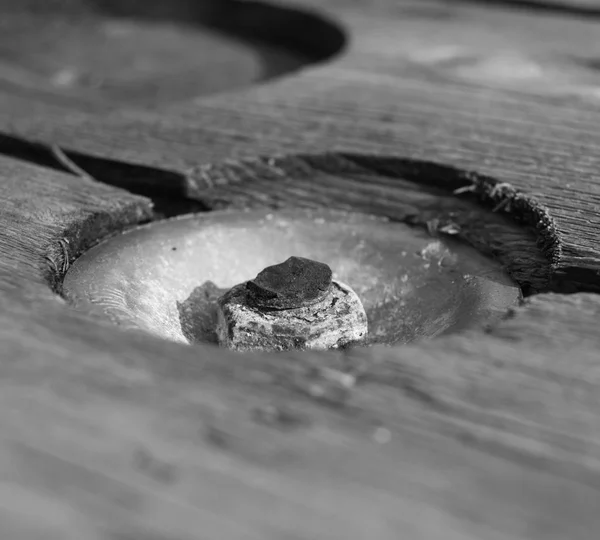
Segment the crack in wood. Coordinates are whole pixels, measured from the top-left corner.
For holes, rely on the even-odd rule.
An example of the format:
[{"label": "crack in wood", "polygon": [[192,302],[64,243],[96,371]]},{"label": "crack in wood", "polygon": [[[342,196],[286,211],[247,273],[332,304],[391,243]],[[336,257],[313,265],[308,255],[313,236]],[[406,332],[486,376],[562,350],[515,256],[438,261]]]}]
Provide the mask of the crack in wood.
[{"label": "crack in wood", "polygon": [[492,6],[497,6],[501,8],[509,8],[520,9],[534,12],[561,15],[565,15],[578,18],[600,17],[600,9],[597,4],[590,2],[586,2],[551,0],[458,0],[463,3],[478,4],[485,7]]},{"label": "crack in wood", "polygon": [[57,145],[33,141],[5,133],[0,132],[0,154],[54,170],[90,179],[127,190],[131,193],[143,196],[152,200],[154,207],[154,219],[164,218],[187,213],[202,212],[209,209],[200,201],[187,197],[185,176],[169,170],[98,157],[65,149]]},{"label": "crack in wood", "polygon": [[[151,199],[154,206],[153,220],[184,214],[225,208],[282,207],[292,205],[317,207],[327,205],[353,210],[382,213],[391,219],[430,229],[432,222],[436,224],[434,234],[453,234],[487,254],[502,259],[511,249],[515,250],[507,269],[522,288],[525,295],[546,291],[569,293],[600,290],[597,271],[589,268],[556,269],[561,261],[562,249],[557,226],[549,211],[533,197],[516,189],[512,185],[481,174],[431,162],[398,157],[344,153],[285,155],[234,160],[194,167],[184,173],[94,156],[62,148],[57,145],[32,141],[0,132],[0,154],[114,186]],[[510,245],[500,247],[491,245],[500,238],[474,238],[466,226],[461,230],[451,215],[432,208],[426,209],[387,207],[374,201],[386,190],[397,192],[408,189],[423,191],[439,190],[434,194],[441,197],[453,196],[467,199],[491,210],[489,220],[494,212],[509,215],[512,220],[528,229],[534,230],[537,238],[526,247],[518,248],[511,237]],[[335,176],[346,182],[362,181],[363,200],[360,204],[346,191],[331,182]],[[538,262],[532,265],[536,253],[528,254],[526,250],[541,251],[548,262],[548,269]],[[61,268],[65,263],[51,257],[50,268]],[[326,180],[319,185],[312,180],[317,175],[326,175]],[[481,224],[482,216],[468,218],[474,231],[473,223]],[[63,272],[51,282],[59,283]]]}]

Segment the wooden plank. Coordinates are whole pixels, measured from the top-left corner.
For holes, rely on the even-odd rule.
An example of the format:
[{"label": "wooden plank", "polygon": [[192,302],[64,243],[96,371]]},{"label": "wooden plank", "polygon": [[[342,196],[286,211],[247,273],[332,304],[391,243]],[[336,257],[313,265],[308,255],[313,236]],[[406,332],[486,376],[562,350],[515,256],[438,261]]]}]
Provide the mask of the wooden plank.
[{"label": "wooden plank", "polygon": [[[521,282],[536,269],[550,271],[560,283],[538,282],[539,289],[566,288],[597,290],[597,163],[593,149],[599,136],[593,81],[567,86],[562,72],[544,67],[540,78],[496,76],[504,58],[494,57],[495,78],[483,67],[506,30],[519,61],[573,51],[580,54],[598,32],[592,23],[463,6],[450,8],[455,18],[400,17],[403,7],[374,6],[371,14],[333,2],[330,6],[355,40],[347,54],[333,63],[245,92],[146,111],[126,109],[112,115],[5,94],[0,101],[3,131],[65,147],[92,177],[80,177],[8,157],[0,158],[0,396],[3,428],[0,440],[0,532],[8,538],[140,539],[237,538],[499,538],[593,538],[600,525],[599,463],[598,339],[595,327],[600,305],[595,294],[537,295],[493,329],[395,348],[374,348],[339,354],[325,353],[241,356],[209,347],[185,347],[140,333],[126,332],[71,309],[52,291],[70,261],[95,241],[129,225],[154,218],[151,199],[142,196],[143,174],[124,180],[123,171],[164,171],[150,183],[184,181],[172,191],[216,208],[220,203],[247,208],[260,193],[264,205],[288,204],[300,188],[310,200],[356,206],[348,186],[364,190],[364,201],[381,211],[422,224],[438,213],[441,199],[464,212],[464,238],[484,250],[495,231],[511,231],[523,246],[519,257],[507,241],[502,256]],[[309,173],[295,185],[270,179],[269,170],[282,164],[291,177],[296,165]],[[451,46],[485,52],[461,70],[465,56],[444,57]],[[337,149],[337,156],[272,161],[267,158],[282,153],[322,154]],[[341,373],[352,375],[352,386],[339,385]],[[364,159],[363,153],[375,153],[396,159]],[[473,187],[472,192],[450,195],[456,187]],[[477,222],[486,232],[479,241],[474,233]]]},{"label": "wooden plank", "polygon": [[[187,348],[142,334],[126,333],[77,313],[51,295],[38,271],[21,266],[2,287],[2,396],[4,415],[1,468],[11,492],[5,490],[3,528],[13,538],[153,538],[224,537],[228,538],[397,537],[399,531],[410,537],[491,538],[587,538],[598,525],[598,399],[593,370],[598,345],[594,325],[599,306],[595,295],[539,297],[489,334],[451,337],[400,349],[372,349],[347,355],[301,354],[258,357],[240,356],[206,347]],[[119,213],[128,195],[6,161],[22,178],[43,177],[38,201],[20,200],[21,207],[45,206],[54,195],[62,206],[65,186],[73,201],[82,193],[98,192],[96,206],[112,204]],[[355,375],[356,385],[340,389],[333,374],[343,372]]]},{"label": "wooden plank", "polygon": [[346,151],[387,154],[434,162],[485,174],[532,197],[549,210],[557,225],[562,244],[552,256],[557,278],[583,290],[596,280],[598,254],[591,226],[597,224],[597,187],[594,174],[599,165],[593,150],[597,143],[594,70],[568,60],[574,56],[583,57],[598,37],[597,25],[592,21],[463,7],[453,8],[454,19],[388,19],[340,10],[339,18],[355,38],[352,49],[336,63],[276,83],[239,94],[168,107],[157,112],[126,111],[103,118],[82,113],[39,117],[23,112],[19,100],[9,99],[6,104],[17,111],[10,123],[13,132],[91,154],[146,165],[154,165],[187,176],[193,193],[196,172],[206,163],[247,156],[340,149]]},{"label": "wooden plank", "polygon": [[[25,522],[57,537],[146,537],[187,538],[223,536],[228,538],[353,537],[397,538],[399,532],[411,537],[499,538],[587,538],[598,525],[596,490],[585,484],[594,479],[590,464],[598,455],[583,424],[558,433],[568,442],[585,436],[586,452],[571,443],[568,454],[580,470],[565,471],[559,444],[548,454],[537,430],[560,427],[555,414],[539,415],[536,407],[523,407],[503,430],[469,412],[490,409],[491,418],[503,412],[494,398],[509,406],[502,391],[491,392],[490,384],[499,380],[475,375],[488,365],[473,366],[477,352],[484,352],[491,365],[513,359],[517,365],[515,372],[498,368],[498,379],[516,377],[521,352],[501,342],[498,348],[467,340],[445,340],[450,365],[441,371],[437,350],[428,354],[407,349],[404,354],[379,356],[341,408],[320,407],[302,388],[315,380],[304,356],[278,358],[277,362],[224,355],[214,356],[140,336],[118,336],[113,329],[87,326],[63,311],[60,316],[46,304],[35,319],[26,314],[34,338],[10,348],[23,362],[3,362],[3,401],[14,413],[6,420],[3,436],[3,476],[20,488],[20,497],[8,499],[8,523],[14,524],[14,538],[35,538]],[[263,425],[256,420],[272,404],[285,408],[287,421],[282,425]],[[560,407],[560,416],[577,417],[588,410],[580,402]],[[18,330],[15,311],[1,324],[5,335]],[[544,386],[557,388],[539,405],[552,404],[560,388],[549,378]],[[533,392],[545,378],[533,375],[522,385]],[[57,518],[30,519],[50,504]],[[438,409],[420,397],[419,387],[445,406]],[[468,379],[461,371],[476,370]],[[74,335],[64,335],[65,323]],[[39,506],[28,506],[34,496]]]},{"label": "wooden plank", "polygon": [[55,278],[63,273],[75,257],[103,237],[128,225],[149,220],[152,216],[152,206],[150,200],[84,178],[58,173],[5,158],[0,158],[1,175],[0,204],[2,208],[0,219],[0,239],[3,255],[0,265],[1,280],[26,285],[43,285],[39,291],[44,297],[44,289],[55,285]]}]

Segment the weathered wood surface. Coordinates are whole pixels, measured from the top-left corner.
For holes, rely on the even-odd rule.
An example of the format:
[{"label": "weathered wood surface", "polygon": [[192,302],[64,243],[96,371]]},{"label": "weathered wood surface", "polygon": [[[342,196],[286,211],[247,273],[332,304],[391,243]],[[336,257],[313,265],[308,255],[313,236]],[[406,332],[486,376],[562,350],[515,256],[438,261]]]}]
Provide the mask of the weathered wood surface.
[{"label": "weathered wood surface", "polygon": [[[563,2],[570,10],[528,10],[468,3],[330,0],[311,5],[342,26],[351,39],[345,52],[327,62],[261,85],[201,98],[175,92],[174,100],[151,105],[56,88],[39,93],[19,91],[0,76],[0,236],[0,538],[126,540],[370,538],[591,539],[600,531],[600,338],[598,334],[600,266],[597,170],[600,116],[597,69],[599,20],[578,16],[599,2]],[[325,353],[240,356],[209,347],[185,347],[137,333],[128,333],[71,309],[55,292],[70,261],[98,239],[132,224],[157,218],[152,202],[164,205],[160,196],[195,199],[199,207],[305,204],[359,205],[353,191],[361,191],[360,204],[421,225],[450,205],[461,210],[465,242],[494,247],[518,282],[540,292],[493,329],[395,348],[375,348],[339,355]],[[272,174],[272,156],[302,152],[310,157],[284,162],[286,172],[308,167],[313,180],[287,182]],[[60,148],[87,173],[79,177],[65,159]],[[351,373],[354,385],[340,385],[339,373]],[[4,2],[4,9],[22,11],[24,4]],[[396,158],[388,161],[361,157],[372,153]],[[327,160],[309,155],[338,152]],[[454,196],[460,186],[473,189]]]}]

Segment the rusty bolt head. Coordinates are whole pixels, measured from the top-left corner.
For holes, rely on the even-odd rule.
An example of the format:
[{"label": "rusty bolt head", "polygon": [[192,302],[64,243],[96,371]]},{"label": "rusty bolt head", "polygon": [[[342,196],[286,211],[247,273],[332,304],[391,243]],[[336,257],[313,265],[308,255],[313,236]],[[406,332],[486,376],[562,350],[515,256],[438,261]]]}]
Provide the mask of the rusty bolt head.
[{"label": "rusty bolt head", "polygon": [[324,299],[330,289],[332,281],[332,271],[328,265],[305,258],[292,256],[282,263],[265,268],[254,279],[247,282],[248,301],[257,307],[264,309],[284,310],[298,308],[314,304]]},{"label": "rusty bolt head", "polygon": [[298,257],[292,257],[283,263],[266,268],[255,279],[235,286],[217,300],[218,325],[217,334],[221,346],[241,351],[256,350],[320,349],[336,348],[360,341],[367,335],[367,317],[359,298],[349,286],[333,280],[331,270],[326,264]]}]

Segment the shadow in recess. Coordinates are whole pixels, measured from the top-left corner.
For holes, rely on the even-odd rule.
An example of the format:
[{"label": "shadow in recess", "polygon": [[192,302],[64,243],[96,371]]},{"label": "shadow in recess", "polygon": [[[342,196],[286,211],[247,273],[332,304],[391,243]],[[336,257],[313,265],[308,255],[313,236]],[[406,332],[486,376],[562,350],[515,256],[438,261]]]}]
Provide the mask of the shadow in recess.
[{"label": "shadow in recess", "polygon": [[177,302],[177,306],[182,332],[186,339],[191,343],[209,343],[218,344],[217,336],[215,331],[217,322],[216,301],[221,296],[229,289],[225,288],[219,288],[212,281],[208,281],[195,288],[187,299],[182,302]]},{"label": "shadow in recess", "polygon": [[128,17],[145,20],[170,21],[180,24],[201,26],[211,29],[221,31],[254,43],[266,43],[287,49],[306,58],[310,62],[322,61],[340,52],[346,44],[346,37],[344,32],[338,25],[319,14],[307,10],[276,6],[263,1],[237,0],[92,0],[92,4],[103,14],[118,17]]}]

